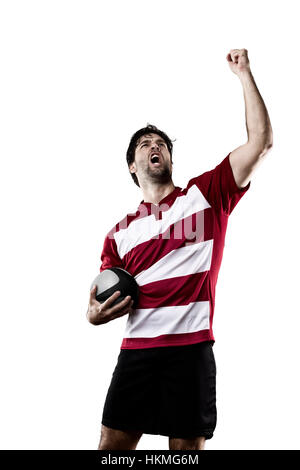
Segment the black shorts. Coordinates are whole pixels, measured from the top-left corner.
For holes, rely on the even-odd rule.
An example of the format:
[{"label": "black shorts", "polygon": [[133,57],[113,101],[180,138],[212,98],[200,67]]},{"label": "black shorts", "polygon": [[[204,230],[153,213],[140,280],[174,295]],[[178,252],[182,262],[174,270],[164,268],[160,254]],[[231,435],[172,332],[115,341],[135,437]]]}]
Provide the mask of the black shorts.
[{"label": "black shorts", "polygon": [[191,345],[137,349],[124,349],[120,351],[116,365],[107,394],[102,417],[102,424],[110,428],[127,431],[136,431],[148,434],[157,434],[177,438],[190,438],[202,436],[208,439],[212,438],[216,423],[216,366],[211,341]]}]

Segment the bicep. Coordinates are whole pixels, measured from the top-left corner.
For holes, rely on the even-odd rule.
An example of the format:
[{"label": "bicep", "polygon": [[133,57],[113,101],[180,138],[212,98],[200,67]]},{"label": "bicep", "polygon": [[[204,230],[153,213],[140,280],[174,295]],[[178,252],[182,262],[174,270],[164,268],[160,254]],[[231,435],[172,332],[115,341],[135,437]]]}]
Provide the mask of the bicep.
[{"label": "bicep", "polygon": [[246,144],[240,146],[231,152],[229,157],[229,161],[231,166],[235,181],[238,187],[242,188],[246,186],[252,178],[253,174],[261,163],[264,156],[268,151],[252,143],[247,142]]}]

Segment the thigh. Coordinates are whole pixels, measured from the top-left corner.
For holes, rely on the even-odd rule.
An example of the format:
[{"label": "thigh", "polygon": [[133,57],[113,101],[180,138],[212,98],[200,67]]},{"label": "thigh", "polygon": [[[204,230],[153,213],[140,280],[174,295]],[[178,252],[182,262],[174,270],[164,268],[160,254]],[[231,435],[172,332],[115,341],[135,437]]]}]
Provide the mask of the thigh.
[{"label": "thigh", "polygon": [[165,431],[169,431],[167,435],[171,438],[175,438],[187,440],[196,440],[200,438],[211,439],[216,425],[216,370],[214,357],[211,344],[206,342],[188,346],[182,346],[167,352],[166,360],[163,365],[162,376],[162,385],[161,394],[162,398],[161,421],[161,426]]},{"label": "thigh", "polygon": [[145,433],[156,433],[158,390],[157,384],[155,355],[156,351],[144,349],[146,350],[122,350],[118,359],[107,394],[103,410],[102,419],[102,424],[106,427],[127,432],[131,431]]},{"label": "thigh", "polygon": [[199,437],[191,439],[169,438],[169,449],[172,450],[204,450],[205,444],[205,437]]},{"label": "thigh", "polygon": [[102,424],[101,431],[101,435],[98,450],[135,450],[138,443],[143,433],[138,432],[130,431],[124,431],[110,428]]}]

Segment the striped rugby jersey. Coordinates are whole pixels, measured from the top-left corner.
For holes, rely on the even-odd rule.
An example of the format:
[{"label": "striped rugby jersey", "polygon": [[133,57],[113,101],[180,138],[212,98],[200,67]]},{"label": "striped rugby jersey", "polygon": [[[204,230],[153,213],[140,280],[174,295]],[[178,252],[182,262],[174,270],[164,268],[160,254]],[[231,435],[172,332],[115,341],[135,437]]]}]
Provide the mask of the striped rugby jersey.
[{"label": "striped rugby jersey", "polygon": [[236,184],[229,160],[230,152],[215,168],[191,179],[184,190],[178,186],[157,205],[141,201],[136,213],[129,214],[106,235],[101,258],[100,272],[111,267],[121,267],[133,275],[139,285],[140,295],[138,306],[128,317],[121,349],[136,349],[182,345],[186,345],[214,339],[212,327],[215,301],[215,288],[222,259],[228,218],[237,203],[249,188],[251,183],[240,189]]}]

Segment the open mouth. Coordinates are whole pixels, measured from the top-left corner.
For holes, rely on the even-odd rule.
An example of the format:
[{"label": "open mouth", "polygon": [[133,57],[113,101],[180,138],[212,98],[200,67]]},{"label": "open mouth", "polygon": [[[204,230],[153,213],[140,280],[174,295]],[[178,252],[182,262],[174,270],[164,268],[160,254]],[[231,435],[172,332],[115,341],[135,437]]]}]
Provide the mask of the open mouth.
[{"label": "open mouth", "polygon": [[151,162],[154,166],[158,166],[160,163],[160,159],[158,155],[154,154],[151,157],[150,162],[151,160]]}]

